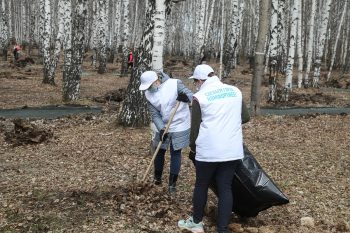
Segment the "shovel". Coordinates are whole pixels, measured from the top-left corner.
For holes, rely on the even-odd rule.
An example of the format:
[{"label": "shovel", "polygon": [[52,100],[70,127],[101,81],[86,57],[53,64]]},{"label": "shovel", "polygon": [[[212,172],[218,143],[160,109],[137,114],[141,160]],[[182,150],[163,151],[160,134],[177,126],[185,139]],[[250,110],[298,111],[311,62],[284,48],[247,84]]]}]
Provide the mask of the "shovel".
[{"label": "shovel", "polygon": [[[144,183],[149,172],[157,154],[163,142],[163,140],[160,140],[151,160],[151,161],[146,171],[142,180],[143,184]],[[164,134],[168,132],[170,125],[180,104],[180,103],[178,100],[171,114],[168,122],[165,129]]]}]

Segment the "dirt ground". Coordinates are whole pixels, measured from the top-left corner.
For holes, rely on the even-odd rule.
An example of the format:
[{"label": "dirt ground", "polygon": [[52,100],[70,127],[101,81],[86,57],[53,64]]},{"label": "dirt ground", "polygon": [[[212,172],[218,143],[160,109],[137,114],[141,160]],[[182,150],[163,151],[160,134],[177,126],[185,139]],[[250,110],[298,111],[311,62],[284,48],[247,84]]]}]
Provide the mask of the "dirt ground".
[{"label": "dirt ground", "polygon": [[[177,221],[188,216],[191,211],[191,200],[195,176],[193,165],[187,157],[188,149],[183,150],[183,159],[176,197],[170,197],[167,193],[168,169],[165,169],[162,187],[151,186],[151,174],[146,185],[140,185],[139,181],[142,177],[151,159],[149,152],[150,132],[148,128],[125,128],[117,126],[116,122],[120,102],[95,103],[93,99],[116,89],[126,87],[129,77],[118,77],[119,70],[112,64],[108,64],[108,74],[98,75],[85,61],[81,87],[81,99],[76,104],[103,105],[104,111],[99,116],[81,115],[51,120],[38,120],[29,122],[44,131],[51,132],[53,136],[43,142],[16,146],[5,141],[5,135],[15,127],[12,120],[0,119],[0,232],[146,232],[153,233],[178,232]],[[333,232],[350,232],[350,152],[350,116],[345,114],[332,116],[315,114],[304,116],[281,116],[255,117],[243,127],[245,143],[264,169],[288,198],[291,202],[285,206],[274,207],[262,212],[255,218],[241,219],[233,214],[230,227],[232,232],[261,233],[283,233],[308,232],[312,233]],[[0,108],[10,108],[61,104],[61,75],[59,71],[54,87],[41,84],[41,65],[35,65],[20,69],[10,67],[8,63],[0,62]],[[328,88],[295,90],[294,106],[349,106],[350,100],[349,89],[341,88]],[[249,103],[251,70],[239,66],[225,83],[234,83],[243,91],[245,100]],[[211,192],[208,201],[208,210],[204,220],[206,232],[215,232],[215,216],[216,198]],[[183,78],[186,84],[191,85],[185,78],[190,75],[192,69],[179,63],[172,62],[166,67],[174,76]],[[267,95],[267,87],[264,87],[264,95]],[[264,102],[264,107],[271,104]]]}]

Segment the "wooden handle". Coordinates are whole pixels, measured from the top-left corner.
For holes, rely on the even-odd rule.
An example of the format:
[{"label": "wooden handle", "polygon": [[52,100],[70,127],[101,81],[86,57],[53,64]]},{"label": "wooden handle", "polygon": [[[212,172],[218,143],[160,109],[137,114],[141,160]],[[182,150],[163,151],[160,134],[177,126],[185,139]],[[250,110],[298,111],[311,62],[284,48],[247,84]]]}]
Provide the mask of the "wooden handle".
[{"label": "wooden handle", "polygon": [[[150,163],[143,177],[142,182],[144,183],[149,172],[151,168],[157,154],[163,142],[162,139],[158,144],[158,145],[154,153]],[[179,102],[178,100],[172,112],[165,129],[164,134],[168,132],[170,125],[180,104],[180,100]]]}]

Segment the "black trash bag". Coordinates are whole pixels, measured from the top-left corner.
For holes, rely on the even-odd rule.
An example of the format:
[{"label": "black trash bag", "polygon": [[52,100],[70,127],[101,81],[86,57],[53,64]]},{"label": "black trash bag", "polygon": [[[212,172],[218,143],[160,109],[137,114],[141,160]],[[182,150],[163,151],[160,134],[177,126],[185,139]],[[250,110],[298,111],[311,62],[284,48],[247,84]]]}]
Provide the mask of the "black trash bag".
[{"label": "black trash bag", "polygon": [[[281,205],[289,203],[288,199],[280,190],[268,175],[263,170],[246,146],[244,144],[244,158],[238,166],[234,176],[232,184],[233,196],[233,204],[232,211],[241,217],[253,217],[257,216],[259,212],[267,209],[273,206]],[[210,187],[217,196],[217,190],[216,183],[214,180]]]}]

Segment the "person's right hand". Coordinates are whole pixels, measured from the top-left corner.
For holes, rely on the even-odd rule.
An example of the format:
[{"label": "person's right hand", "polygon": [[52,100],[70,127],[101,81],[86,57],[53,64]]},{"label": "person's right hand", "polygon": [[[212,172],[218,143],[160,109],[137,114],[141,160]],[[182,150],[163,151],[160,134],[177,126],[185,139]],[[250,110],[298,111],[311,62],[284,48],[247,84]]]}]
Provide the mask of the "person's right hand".
[{"label": "person's right hand", "polygon": [[160,137],[160,141],[165,141],[167,139],[168,135],[168,133],[165,133],[165,128],[164,128],[162,129],[161,129],[159,133]]}]

